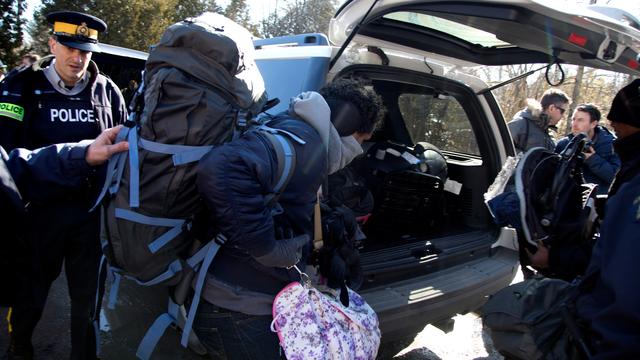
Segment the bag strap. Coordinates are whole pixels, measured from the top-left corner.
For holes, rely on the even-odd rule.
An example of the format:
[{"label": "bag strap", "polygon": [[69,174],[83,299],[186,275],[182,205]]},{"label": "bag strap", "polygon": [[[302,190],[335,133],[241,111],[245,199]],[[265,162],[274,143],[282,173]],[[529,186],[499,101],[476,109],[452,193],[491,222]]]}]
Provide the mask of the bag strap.
[{"label": "bag strap", "polygon": [[[94,205],[90,210],[91,211],[98,207],[107,193],[108,192],[112,195],[117,192],[124,169],[124,165],[126,160],[127,152],[122,152],[112,156],[108,162],[105,180],[101,191]],[[114,143],[119,143],[128,139],[128,133],[133,130],[131,127],[123,127],[119,132]],[[133,129],[134,132],[137,130]]]},{"label": "bag strap", "polygon": [[[181,339],[181,346],[187,347],[195,316],[206,277],[207,271],[211,264],[221,245],[217,236],[215,240],[210,241],[186,262],[193,268],[198,270],[198,276],[196,280],[193,299],[186,318]],[[168,326],[172,324],[181,325],[180,316],[180,307],[169,297],[168,309],[166,313],[162,314],[156,319],[143,338],[136,352],[137,357],[144,360],[149,359],[158,342],[164,333]]]},{"label": "bag strap", "polygon": [[322,219],[320,203],[320,198],[319,193],[316,198],[316,202],[314,206],[314,231],[313,246],[315,250],[319,250],[323,245]]},{"label": "bag strap", "polygon": [[[187,265],[198,272],[194,288],[194,296],[186,316],[182,315],[181,309],[182,305],[178,305],[169,297],[167,312],[158,316],[143,338],[138,347],[136,354],[138,358],[145,360],[150,358],[160,339],[171,324],[182,327],[183,331],[181,339],[181,346],[187,347],[190,335],[206,277],[208,269],[221,246],[227,241],[223,235],[219,234],[200,249],[192,256],[186,260]],[[107,270],[112,274],[112,282],[108,299],[108,308],[114,310],[120,282],[123,277],[134,281],[140,285],[147,286],[154,285],[174,276],[184,269],[179,259],[170,264],[164,273],[151,280],[144,282],[130,276],[122,275],[121,270],[115,267],[107,266]],[[102,272],[105,258],[103,254],[100,267],[99,276]],[[97,319],[94,319],[94,326],[97,326]],[[98,309],[98,303],[95,308]]]},{"label": "bag strap", "polygon": [[295,171],[296,161],[296,154],[295,149],[292,145],[290,139],[304,145],[306,142],[294,134],[288,131],[279,129],[271,128],[263,124],[257,127],[260,135],[271,144],[276,154],[277,164],[277,172],[276,183],[271,194],[266,195],[264,201],[265,205],[273,209],[272,214],[276,215],[282,212],[282,208],[278,204],[279,197],[286,188]]}]

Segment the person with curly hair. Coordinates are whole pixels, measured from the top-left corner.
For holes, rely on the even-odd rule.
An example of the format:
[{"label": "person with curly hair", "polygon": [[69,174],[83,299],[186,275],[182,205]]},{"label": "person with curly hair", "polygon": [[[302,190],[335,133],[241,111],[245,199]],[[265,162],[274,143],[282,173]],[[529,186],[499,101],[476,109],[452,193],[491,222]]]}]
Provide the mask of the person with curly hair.
[{"label": "person with curly hair", "polygon": [[312,248],[313,214],[318,190],[328,174],[339,170],[364,151],[360,145],[370,137],[384,114],[381,98],[361,81],[350,79],[337,79],[316,92],[305,92],[292,99],[288,110],[272,117],[266,126],[282,133],[295,135],[287,138],[295,154],[293,170],[287,185],[279,195],[278,202],[283,212],[274,215],[271,206],[265,201],[273,192],[279,180],[277,149],[258,131],[248,131],[232,142],[213,148],[199,163],[197,184],[199,191],[209,210],[212,233],[222,235],[226,240],[210,266],[193,326],[195,332],[213,359],[280,359],[279,339],[271,330],[273,299],[289,282],[301,280],[293,265],[304,268]]}]

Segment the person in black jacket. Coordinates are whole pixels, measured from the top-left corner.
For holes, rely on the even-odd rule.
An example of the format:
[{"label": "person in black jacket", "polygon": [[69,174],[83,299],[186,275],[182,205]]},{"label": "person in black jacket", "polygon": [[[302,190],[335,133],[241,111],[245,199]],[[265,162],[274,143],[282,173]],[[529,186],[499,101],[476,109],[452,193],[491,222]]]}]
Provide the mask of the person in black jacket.
[{"label": "person in black jacket", "polygon": [[617,93],[607,116],[618,138],[614,142],[615,151],[620,157],[622,164],[609,191],[604,218],[601,228],[601,236],[594,247],[592,257],[584,279],[579,288],[580,292],[576,304],[577,315],[586,325],[588,329],[587,337],[595,354],[594,359],[640,358],[640,289],[635,284],[640,275],[639,257],[640,249],[640,80],[635,80]]},{"label": "person in black jacket", "polygon": [[[98,136],[102,130],[121,124],[126,120],[125,103],[117,86],[100,72],[91,59],[92,52],[99,51],[98,33],[106,30],[106,24],[98,18],[82,13],[63,11],[49,14],[46,19],[52,24],[53,33],[49,41],[49,47],[53,56],[45,57],[30,67],[23,68],[11,74],[0,85],[0,145],[8,151],[18,147],[34,149],[58,143],[76,142]],[[28,293],[20,295],[24,299],[12,307],[9,318],[10,342],[9,357],[30,358],[32,353],[31,337],[43,311],[50,286],[60,273],[64,262],[71,303],[71,358],[88,359],[94,357],[96,352],[95,335],[92,319],[96,291],[98,267],[101,255],[99,235],[99,212],[88,212],[97,187],[84,186],[77,188],[75,192],[60,194],[56,200],[45,203],[32,200],[26,212],[25,240],[29,247],[32,267],[21,272],[21,281],[28,285]]]},{"label": "person in black jacket", "polygon": [[17,281],[16,273],[21,271],[25,258],[21,251],[25,210],[30,201],[48,202],[61,193],[72,192],[86,183],[86,179],[96,166],[103,164],[114,154],[128,149],[128,144],[124,142],[113,144],[121,126],[103,131],[94,141],[87,140],[77,143],[51,145],[37,150],[15,149],[8,154],[0,146],[0,219],[3,232],[1,238],[4,245],[0,265],[1,282],[3,290],[0,294],[0,306],[13,306],[24,291],[18,291],[18,286],[23,285]]},{"label": "person in black jacket", "polygon": [[320,94],[313,92],[304,93],[293,99],[287,112],[277,115],[267,123],[269,127],[289,132],[303,140],[304,144],[289,138],[295,153],[295,169],[288,184],[281,194],[278,202],[284,212],[274,216],[264,199],[272,192],[277,180],[278,161],[274,149],[258,132],[250,131],[230,143],[215,148],[199,162],[197,186],[211,213],[211,223],[227,239],[210,267],[193,328],[213,359],[280,359],[278,338],[270,329],[272,305],[275,295],[290,282],[300,280],[300,275],[291,267],[296,264],[303,270],[312,246],[313,221],[312,217],[318,191],[326,176],[344,167],[356,156],[362,153],[361,143],[369,138],[383,115],[382,104],[379,96],[355,80],[339,79],[321,89]]}]

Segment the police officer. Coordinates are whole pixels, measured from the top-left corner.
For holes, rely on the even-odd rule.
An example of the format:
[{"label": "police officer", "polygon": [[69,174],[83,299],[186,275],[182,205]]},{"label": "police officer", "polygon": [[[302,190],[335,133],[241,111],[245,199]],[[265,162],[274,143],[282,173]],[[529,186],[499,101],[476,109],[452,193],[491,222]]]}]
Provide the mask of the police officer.
[{"label": "police officer", "polygon": [[[118,87],[109,79],[100,73],[95,63],[91,61],[92,52],[99,51],[98,34],[106,29],[106,24],[96,17],[78,12],[63,11],[48,14],[47,19],[54,29],[48,43],[53,56],[45,57],[33,65],[11,74],[0,84],[0,145],[8,151],[17,147],[33,149],[56,143],[76,142],[83,139],[94,138],[103,130],[126,120],[126,108]],[[32,333],[41,316],[51,284],[59,275],[64,261],[71,303],[71,359],[96,358],[96,337],[93,324],[98,265],[101,254],[99,242],[99,214],[88,212],[93,191],[86,191],[86,187],[79,187],[75,193],[61,197],[51,203],[33,201],[29,204],[24,234],[31,258],[31,268],[18,270],[27,291],[16,295],[18,299],[10,311],[9,321],[10,337],[9,358],[31,358],[33,353],[31,342]]]}]

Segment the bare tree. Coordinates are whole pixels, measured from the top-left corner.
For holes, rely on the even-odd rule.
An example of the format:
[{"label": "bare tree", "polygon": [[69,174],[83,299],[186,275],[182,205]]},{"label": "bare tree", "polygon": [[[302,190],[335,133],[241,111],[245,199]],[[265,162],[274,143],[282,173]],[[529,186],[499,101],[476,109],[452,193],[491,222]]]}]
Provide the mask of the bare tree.
[{"label": "bare tree", "polygon": [[584,66],[578,66],[575,78],[572,95],[571,94],[572,102],[570,108],[567,113],[567,118],[566,123],[564,129],[564,133],[567,134],[571,131],[571,122],[569,118],[571,117],[577,105],[581,103],[580,94],[582,86],[583,79],[584,73]]}]

